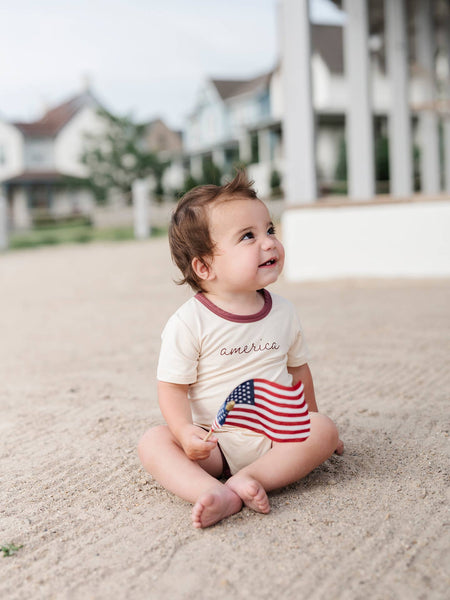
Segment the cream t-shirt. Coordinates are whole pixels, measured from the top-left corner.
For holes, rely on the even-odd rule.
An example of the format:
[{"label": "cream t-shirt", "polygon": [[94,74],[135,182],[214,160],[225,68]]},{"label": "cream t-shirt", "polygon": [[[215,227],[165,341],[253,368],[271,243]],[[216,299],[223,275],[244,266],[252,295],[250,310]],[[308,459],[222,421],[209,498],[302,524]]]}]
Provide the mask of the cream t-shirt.
[{"label": "cream t-shirt", "polygon": [[184,303],[168,321],[162,333],[162,342],[157,372],[157,380],[179,384],[189,384],[189,394],[194,422],[209,427],[221,405],[234,388],[248,379],[262,378],[287,386],[291,385],[292,379],[286,368],[304,365],[308,360],[308,354],[300,322],[292,303],[278,295],[263,290],[264,308],[254,315],[240,316],[223,311],[200,293]]}]

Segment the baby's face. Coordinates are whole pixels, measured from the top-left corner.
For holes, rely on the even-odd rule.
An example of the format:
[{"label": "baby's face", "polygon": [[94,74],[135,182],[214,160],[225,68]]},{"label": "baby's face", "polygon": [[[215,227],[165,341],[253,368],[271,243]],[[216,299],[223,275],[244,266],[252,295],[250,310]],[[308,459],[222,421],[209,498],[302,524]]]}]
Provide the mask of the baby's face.
[{"label": "baby's face", "polygon": [[209,210],[210,231],[211,237],[216,246],[214,255],[210,267],[213,277],[214,285],[221,286],[219,290],[228,293],[234,292],[253,291],[263,288],[276,281],[282,270],[284,263],[284,248],[276,236],[273,224],[266,206],[260,200],[254,199],[239,198],[218,203]]}]

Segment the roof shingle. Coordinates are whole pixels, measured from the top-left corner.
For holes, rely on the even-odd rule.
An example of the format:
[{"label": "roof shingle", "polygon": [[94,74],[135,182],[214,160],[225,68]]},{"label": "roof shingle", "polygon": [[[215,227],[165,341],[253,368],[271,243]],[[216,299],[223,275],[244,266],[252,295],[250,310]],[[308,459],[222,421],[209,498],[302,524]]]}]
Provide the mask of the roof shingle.
[{"label": "roof shingle", "polygon": [[93,105],[98,105],[97,99],[88,91],[82,93],[55,107],[47,111],[40,120],[32,122],[14,122],[13,125],[18,128],[21,132],[30,137],[41,137],[54,136],[59,132],[61,128],[69,122],[79,110],[85,106]]}]

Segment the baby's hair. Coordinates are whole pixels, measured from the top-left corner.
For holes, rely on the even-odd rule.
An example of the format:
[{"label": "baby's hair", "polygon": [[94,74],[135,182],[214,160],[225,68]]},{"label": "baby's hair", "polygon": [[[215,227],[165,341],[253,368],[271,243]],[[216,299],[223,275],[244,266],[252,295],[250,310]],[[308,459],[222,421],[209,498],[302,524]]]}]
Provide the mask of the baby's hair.
[{"label": "baby's hair", "polygon": [[182,196],[172,216],[169,228],[169,241],[172,258],[184,277],[176,282],[180,285],[186,283],[195,291],[202,291],[201,280],[195,272],[192,266],[192,259],[197,258],[203,262],[214,255],[214,243],[210,236],[208,215],[207,207],[214,203],[241,198],[246,199],[258,199],[257,195],[252,186],[254,182],[249,180],[245,171],[239,170],[233,180],[222,186],[212,185],[203,185],[195,187]]}]

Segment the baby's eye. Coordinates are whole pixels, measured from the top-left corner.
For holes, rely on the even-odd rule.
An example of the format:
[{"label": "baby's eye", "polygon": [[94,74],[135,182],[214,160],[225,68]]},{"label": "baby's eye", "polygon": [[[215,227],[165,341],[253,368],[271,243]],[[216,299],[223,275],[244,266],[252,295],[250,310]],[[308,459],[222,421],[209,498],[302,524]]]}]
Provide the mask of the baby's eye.
[{"label": "baby's eye", "polygon": [[249,231],[242,236],[241,240],[245,240],[254,238],[254,234],[250,231]]},{"label": "baby's eye", "polygon": [[276,234],[276,230],[274,225],[271,225],[268,229],[267,233],[270,235],[274,235]]}]

